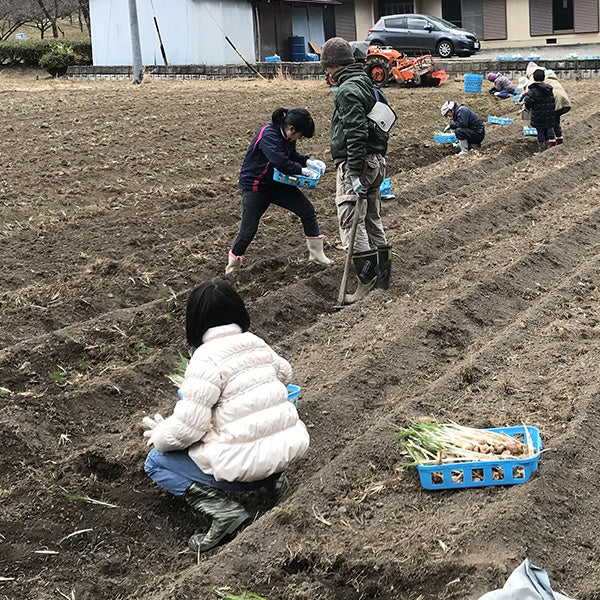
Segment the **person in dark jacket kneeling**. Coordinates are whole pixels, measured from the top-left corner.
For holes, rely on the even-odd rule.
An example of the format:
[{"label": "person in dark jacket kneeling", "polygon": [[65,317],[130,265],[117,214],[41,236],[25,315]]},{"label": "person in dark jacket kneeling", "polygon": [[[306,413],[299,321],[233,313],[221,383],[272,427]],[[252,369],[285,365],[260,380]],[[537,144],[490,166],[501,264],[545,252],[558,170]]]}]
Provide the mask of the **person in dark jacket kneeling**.
[{"label": "person in dark jacket kneeling", "polygon": [[461,149],[458,155],[464,155],[474,149],[478,149],[485,136],[485,127],[481,118],[473,111],[464,105],[451,101],[445,101],[441,108],[441,115],[452,120],[446,129],[453,129]]},{"label": "person in dark jacket kneeling", "polygon": [[556,141],[554,129],[555,119],[555,102],[552,85],[544,83],[545,77],[545,69],[536,69],[533,74],[534,82],[529,85],[528,90],[523,99],[525,108],[531,110],[531,126],[537,129],[538,150],[542,151],[550,147],[556,146]]}]

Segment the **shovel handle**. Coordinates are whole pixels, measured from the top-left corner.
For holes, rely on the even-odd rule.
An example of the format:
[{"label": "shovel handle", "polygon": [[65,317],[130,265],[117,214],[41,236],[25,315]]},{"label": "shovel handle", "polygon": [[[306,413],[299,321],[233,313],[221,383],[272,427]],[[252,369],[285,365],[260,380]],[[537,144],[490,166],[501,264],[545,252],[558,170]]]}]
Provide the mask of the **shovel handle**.
[{"label": "shovel handle", "polygon": [[352,257],[354,245],[359,218],[359,209],[362,202],[367,199],[359,196],[356,203],[352,221],[345,264],[339,291],[336,308],[342,308],[344,304],[347,282],[352,261]]}]

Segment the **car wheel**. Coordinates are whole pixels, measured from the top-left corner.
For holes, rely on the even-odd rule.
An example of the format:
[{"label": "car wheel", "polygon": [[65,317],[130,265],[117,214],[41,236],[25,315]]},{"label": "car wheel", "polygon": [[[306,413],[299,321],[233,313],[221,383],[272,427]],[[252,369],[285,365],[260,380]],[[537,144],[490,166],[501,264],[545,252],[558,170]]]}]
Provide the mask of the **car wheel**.
[{"label": "car wheel", "polygon": [[454,50],[453,46],[451,42],[447,40],[441,40],[436,47],[436,52],[440,57],[445,58],[449,58],[453,55]]},{"label": "car wheel", "polygon": [[370,42],[369,40],[369,45],[371,45],[383,47],[385,46],[385,44],[379,40],[371,40]]},{"label": "car wheel", "polygon": [[375,58],[366,62],[365,71],[375,85],[382,86],[392,78],[391,66],[384,60],[380,58]]}]

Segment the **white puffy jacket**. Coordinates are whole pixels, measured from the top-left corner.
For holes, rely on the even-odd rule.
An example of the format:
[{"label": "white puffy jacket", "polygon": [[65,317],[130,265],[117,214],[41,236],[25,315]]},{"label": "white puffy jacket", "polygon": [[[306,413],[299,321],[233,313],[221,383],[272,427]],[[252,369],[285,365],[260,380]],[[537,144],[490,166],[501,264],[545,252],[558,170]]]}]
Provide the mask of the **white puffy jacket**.
[{"label": "white puffy jacket", "polygon": [[284,469],[295,459],[305,454],[309,445],[309,435],[292,402],[288,402],[286,384],[290,383],[292,372],[290,364],[276,353],[260,338],[248,332],[243,333],[238,325],[231,324],[209,329],[203,337],[203,343],[194,353],[186,370],[184,380],[180,388],[180,399],[176,404],[172,415],[156,426],[150,439],[156,449],[163,452],[189,448],[189,456],[203,472],[213,475],[217,480],[234,481],[258,481]]}]

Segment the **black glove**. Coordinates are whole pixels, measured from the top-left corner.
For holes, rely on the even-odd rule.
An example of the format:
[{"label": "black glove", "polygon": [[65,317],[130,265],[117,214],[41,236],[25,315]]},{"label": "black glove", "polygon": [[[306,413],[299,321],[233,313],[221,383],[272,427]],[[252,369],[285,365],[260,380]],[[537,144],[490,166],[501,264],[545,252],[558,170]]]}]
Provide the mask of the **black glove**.
[{"label": "black glove", "polygon": [[490,94],[494,94],[496,91],[495,85],[494,87],[492,87],[489,91]]}]

